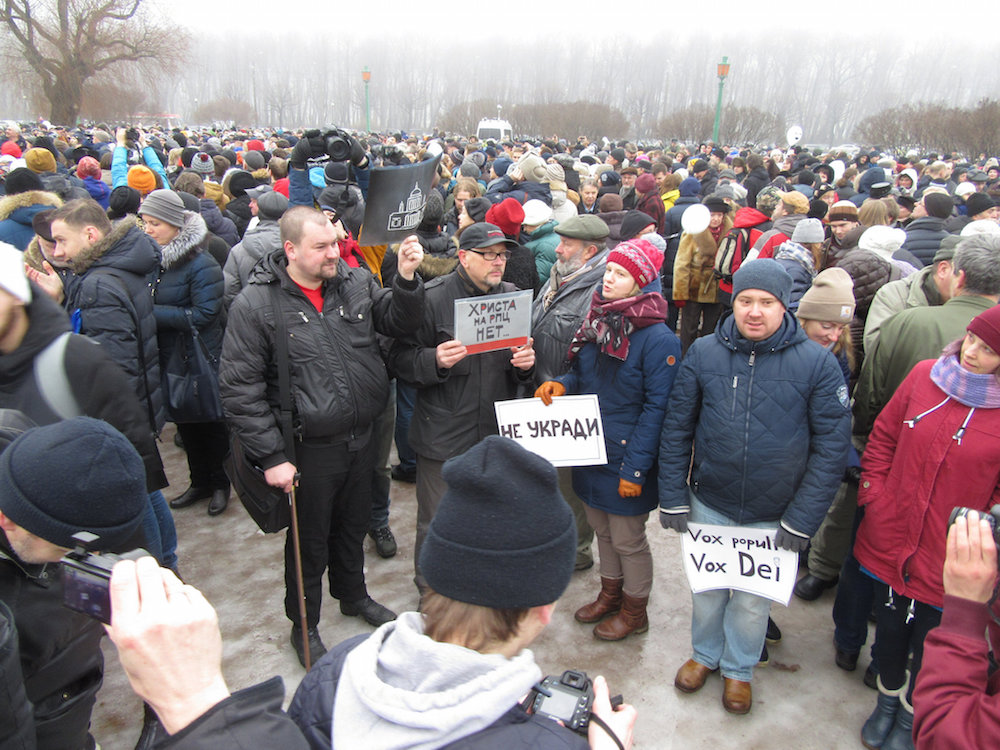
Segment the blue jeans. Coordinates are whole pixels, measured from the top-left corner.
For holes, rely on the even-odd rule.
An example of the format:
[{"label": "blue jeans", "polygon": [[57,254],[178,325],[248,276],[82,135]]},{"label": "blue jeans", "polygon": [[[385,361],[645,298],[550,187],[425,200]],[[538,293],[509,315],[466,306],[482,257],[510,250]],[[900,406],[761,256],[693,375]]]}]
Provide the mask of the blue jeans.
[{"label": "blue jeans", "polygon": [[142,525],[148,541],[153,549],[146,550],[160,562],[161,566],[177,571],[177,558],[176,554],[177,540],[176,530],[171,512],[162,491],[158,490],[148,494],[150,503],[144,518]]},{"label": "blue jeans", "polygon": [[[730,589],[722,589],[693,593],[692,638],[693,660],[711,669],[719,668],[724,677],[748,682],[752,679],[754,666],[758,663],[764,645],[771,600],[752,594]],[[691,502],[690,521],[697,523],[725,526],[737,526],[730,518],[700,502],[693,493],[689,493]],[[778,522],[761,522],[742,526],[753,528],[777,528]]]},{"label": "blue jeans", "polygon": [[396,407],[395,430],[395,442],[401,468],[406,471],[416,471],[416,453],[409,444],[408,433],[414,410],[416,394],[415,386],[405,383],[397,378],[396,383]]}]

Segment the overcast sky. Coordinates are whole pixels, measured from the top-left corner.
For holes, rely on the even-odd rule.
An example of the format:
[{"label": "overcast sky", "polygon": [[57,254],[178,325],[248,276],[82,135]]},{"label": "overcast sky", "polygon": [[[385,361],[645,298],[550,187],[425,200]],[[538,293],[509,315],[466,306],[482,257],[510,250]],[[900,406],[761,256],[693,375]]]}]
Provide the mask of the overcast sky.
[{"label": "overcast sky", "polygon": [[[975,18],[1000,18],[996,0],[968,0],[950,8],[929,0],[911,0],[905,3],[881,3],[870,0],[838,0],[834,2],[763,2],[752,0],[721,0],[672,3],[661,0],[633,0],[621,5],[590,0],[548,4],[532,0],[506,0],[502,3],[462,4],[429,6],[402,0],[342,3],[319,0],[279,3],[272,0],[241,0],[237,3],[199,0],[147,0],[159,3],[172,18],[199,31],[233,33],[245,27],[264,37],[276,26],[330,34],[333,43],[339,34],[404,36],[446,46],[448,39],[469,41],[498,34],[511,39],[539,39],[551,33],[578,35],[581,43],[597,43],[610,36],[662,34],[705,34],[712,37],[734,34],[781,38],[785,44],[798,41],[788,33],[812,29],[828,37],[831,45],[842,35],[913,37],[915,43],[928,44],[939,27],[974,33]],[[618,17],[615,7],[628,8]]]}]

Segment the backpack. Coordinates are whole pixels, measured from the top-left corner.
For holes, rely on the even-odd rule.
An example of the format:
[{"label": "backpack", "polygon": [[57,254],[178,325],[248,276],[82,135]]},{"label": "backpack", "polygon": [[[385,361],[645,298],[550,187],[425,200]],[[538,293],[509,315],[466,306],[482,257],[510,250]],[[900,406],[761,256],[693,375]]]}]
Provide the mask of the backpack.
[{"label": "backpack", "polygon": [[734,259],[738,259],[735,266],[737,270],[744,259],[751,245],[750,238],[752,227],[733,228],[725,236],[720,243],[715,258],[713,273],[716,279],[731,284],[734,270]]}]

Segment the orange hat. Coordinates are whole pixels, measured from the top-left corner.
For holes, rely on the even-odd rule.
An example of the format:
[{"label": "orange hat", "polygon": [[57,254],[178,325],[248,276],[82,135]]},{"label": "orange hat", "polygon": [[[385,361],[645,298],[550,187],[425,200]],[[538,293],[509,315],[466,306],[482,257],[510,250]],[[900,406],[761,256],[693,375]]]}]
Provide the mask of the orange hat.
[{"label": "orange hat", "polygon": [[130,168],[127,177],[127,184],[139,192],[143,197],[156,189],[156,181],[154,173],[148,167],[141,165],[137,165]]}]

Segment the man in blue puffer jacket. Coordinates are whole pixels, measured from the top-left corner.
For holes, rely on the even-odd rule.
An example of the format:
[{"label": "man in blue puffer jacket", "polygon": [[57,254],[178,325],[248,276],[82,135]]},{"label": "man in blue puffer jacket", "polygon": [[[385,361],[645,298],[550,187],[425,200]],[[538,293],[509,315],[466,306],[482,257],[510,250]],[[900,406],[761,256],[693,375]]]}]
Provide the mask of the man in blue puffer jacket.
[{"label": "man in blue puffer jacket", "polygon": [[[817,529],[834,496],[846,462],[850,435],[850,414],[847,387],[834,357],[807,337],[787,309],[792,280],[779,263],[769,258],[743,264],[733,278],[733,314],[720,320],[714,335],[701,338],[691,346],[674,383],[661,438],[659,465],[660,522],[664,527],[685,533],[688,521],[718,525],[776,529],[776,546],[801,553]],[[750,680],[765,640],[770,600],[743,592],[725,589],[693,594],[692,657],[677,673],[674,686],[686,693],[699,690],[711,672],[721,668],[724,684],[723,706],[731,713],[747,713],[751,706]]]}]

